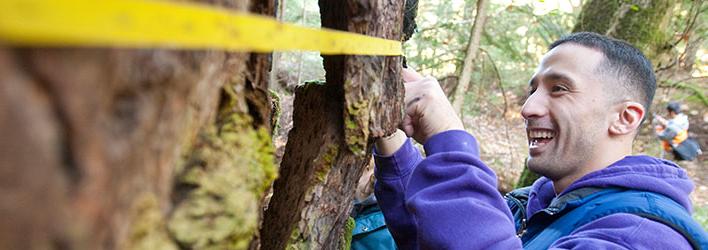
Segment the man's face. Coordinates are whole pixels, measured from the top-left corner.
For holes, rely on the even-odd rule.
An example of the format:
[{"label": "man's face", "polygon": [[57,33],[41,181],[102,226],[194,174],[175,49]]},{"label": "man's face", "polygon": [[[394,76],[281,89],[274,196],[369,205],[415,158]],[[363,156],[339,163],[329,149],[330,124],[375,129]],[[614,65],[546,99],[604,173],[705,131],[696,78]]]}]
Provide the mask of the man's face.
[{"label": "man's face", "polygon": [[540,65],[531,80],[529,96],[522,108],[522,115],[525,119],[529,146],[529,155],[528,166],[533,171],[555,180],[578,173],[601,149],[596,147],[600,142],[608,137],[608,99],[603,91],[603,79],[595,69],[604,59],[604,55],[598,51],[571,43],[565,43],[548,52],[543,58]]}]

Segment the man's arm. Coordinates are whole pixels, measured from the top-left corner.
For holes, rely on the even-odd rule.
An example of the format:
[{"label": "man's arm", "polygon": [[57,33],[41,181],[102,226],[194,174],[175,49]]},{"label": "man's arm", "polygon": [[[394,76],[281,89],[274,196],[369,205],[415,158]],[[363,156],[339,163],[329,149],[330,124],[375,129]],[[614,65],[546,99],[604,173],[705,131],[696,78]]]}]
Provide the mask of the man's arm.
[{"label": "man's arm", "polygon": [[[510,212],[503,199],[496,189],[496,175],[479,160],[479,152],[475,139],[465,131],[461,121],[455,113],[436,80],[431,77],[423,77],[413,71],[404,69],[406,116],[402,125],[406,134],[425,145],[428,158],[421,161],[406,156],[412,147],[411,142],[405,143],[391,158],[377,157],[377,181],[376,194],[394,236],[402,249],[464,249],[493,247],[520,248],[521,244],[516,235]],[[377,149],[385,146],[396,148],[391,141],[378,140]]]},{"label": "man's arm", "polygon": [[388,227],[397,243],[401,249],[451,249],[496,248],[512,249],[521,247],[520,242],[516,236],[513,221],[507,205],[497,190],[497,182],[495,174],[479,160],[479,151],[475,139],[464,130],[451,130],[432,136],[424,146],[429,157],[424,160],[409,139],[396,152],[389,156],[382,156],[378,149],[375,154],[377,183],[375,189],[377,199],[385,216]]},{"label": "man's arm", "polygon": [[[377,182],[375,188],[375,194],[385,216],[387,224],[394,238],[402,249],[418,249],[416,224],[405,205],[406,200],[405,193],[412,172],[422,159],[421,155],[413,146],[408,136],[415,138],[418,142],[424,142],[428,137],[440,132],[452,129],[463,129],[462,123],[452,110],[452,108],[436,80],[430,76],[426,78],[409,69],[402,69],[402,76],[405,83],[406,96],[404,100],[406,104],[406,112],[404,120],[401,126],[405,132],[399,130],[391,136],[378,139],[376,143],[375,153]],[[430,120],[434,120],[434,123],[422,122]]]},{"label": "man's arm", "polygon": [[417,224],[419,245],[421,249],[521,249],[521,243],[516,234],[512,216],[504,200],[497,190],[496,174],[479,159],[479,152],[475,138],[463,130],[450,130],[435,135],[429,139],[424,146],[428,156],[416,168],[412,175],[406,192],[407,206]]},{"label": "man's arm", "polygon": [[396,134],[377,143],[374,154],[376,167],[375,170],[376,181],[375,188],[375,195],[384,215],[388,228],[398,245],[402,249],[417,249],[417,228],[412,216],[405,208],[405,192],[408,181],[412,172],[422,159],[420,152],[414,147],[411,141],[400,129]]}]

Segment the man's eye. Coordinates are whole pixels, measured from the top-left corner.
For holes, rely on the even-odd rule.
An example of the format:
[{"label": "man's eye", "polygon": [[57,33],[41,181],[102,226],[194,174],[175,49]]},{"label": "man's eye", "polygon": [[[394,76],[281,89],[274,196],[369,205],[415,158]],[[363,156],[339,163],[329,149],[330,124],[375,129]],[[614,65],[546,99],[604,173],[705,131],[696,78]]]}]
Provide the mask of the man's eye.
[{"label": "man's eye", "polygon": [[552,87],[551,91],[554,92],[564,91],[568,91],[568,88],[562,85],[556,85]]},{"label": "man's eye", "polygon": [[536,88],[529,88],[528,92],[528,96],[531,96],[536,90]]}]

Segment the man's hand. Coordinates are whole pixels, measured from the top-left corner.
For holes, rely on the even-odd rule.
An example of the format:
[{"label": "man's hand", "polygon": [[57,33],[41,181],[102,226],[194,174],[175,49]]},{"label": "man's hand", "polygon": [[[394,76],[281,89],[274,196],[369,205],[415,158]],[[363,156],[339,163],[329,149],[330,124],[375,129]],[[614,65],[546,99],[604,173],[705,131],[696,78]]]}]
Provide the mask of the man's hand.
[{"label": "man's hand", "polygon": [[666,119],[659,115],[655,115],[654,120],[654,122],[664,127],[667,125],[668,121]]},{"label": "man's hand", "polygon": [[430,76],[424,77],[411,69],[404,68],[402,71],[402,76],[405,83],[405,96],[406,114],[402,126],[403,131],[423,145],[431,136],[449,130],[464,130],[463,124],[455,112],[436,79]]},{"label": "man's hand", "polygon": [[377,139],[376,144],[376,148],[378,153],[383,156],[389,156],[396,152],[405,142],[408,136],[412,137],[421,144],[425,143],[427,139],[436,134],[449,130],[464,130],[461,120],[455,113],[451,105],[436,79],[429,77],[423,77],[413,70],[405,68],[402,71],[402,76],[405,83],[405,94],[406,114],[401,125],[403,131],[399,130],[390,136]]}]

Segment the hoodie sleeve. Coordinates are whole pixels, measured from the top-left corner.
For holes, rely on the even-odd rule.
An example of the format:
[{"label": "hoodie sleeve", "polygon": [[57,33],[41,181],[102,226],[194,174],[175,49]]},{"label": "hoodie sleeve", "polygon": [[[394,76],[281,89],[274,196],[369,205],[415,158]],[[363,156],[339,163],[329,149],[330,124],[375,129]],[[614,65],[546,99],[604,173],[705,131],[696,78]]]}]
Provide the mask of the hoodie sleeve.
[{"label": "hoodie sleeve", "polygon": [[670,227],[658,222],[635,215],[631,214],[618,213],[601,218],[587,224],[577,229],[568,236],[562,237],[552,244],[550,249],[692,249],[690,243],[679,233]]},{"label": "hoodie sleeve", "polygon": [[405,191],[406,206],[417,226],[417,241],[420,249],[521,249],[521,241],[517,238],[511,212],[497,189],[497,179],[493,171],[486,166],[479,158],[479,151],[475,138],[465,131],[455,130],[440,133],[430,138],[424,145],[427,156],[413,171]]},{"label": "hoodie sleeve", "polygon": [[393,155],[385,157],[380,155],[374,150],[376,184],[375,185],[375,194],[379,205],[384,215],[387,226],[398,246],[402,249],[417,249],[416,232],[416,225],[411,214],[405,209],[405,191],[412,172],[422,159],[420,152],[414,146],[409,138]]}]

